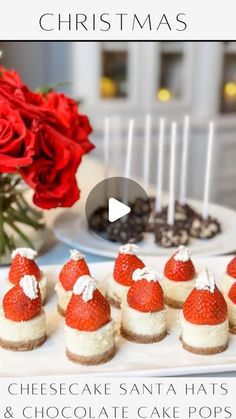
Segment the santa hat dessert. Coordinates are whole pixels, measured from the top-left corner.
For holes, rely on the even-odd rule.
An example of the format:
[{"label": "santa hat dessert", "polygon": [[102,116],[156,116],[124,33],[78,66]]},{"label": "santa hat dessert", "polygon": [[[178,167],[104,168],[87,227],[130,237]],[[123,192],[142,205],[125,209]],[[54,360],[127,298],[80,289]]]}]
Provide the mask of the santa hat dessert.
[{"label": "santa hat dessert", "polygon": [[67,308],[65,320],[66,322],[65,330],[66,342],[66,352],[69,359],[75,362],[87,365],[94,365],[107,362],[115,355],[114,332],[114,323],[111,317],[111,313],[110,304],[97,288],[96,280],[90,276],[86,275],[79,278],[74,286],[73,293]]},{"label": "santa hat dessert", "polygon": [[236,334],[236,281],[231,287],[228,293],[225,297],[228,308],[229,325],[229,329],[231,333]]},{"label": "santa hat dessert", "polygon": [[42,307],[38,281],[36,279],[34,275],[24,275],[19,282],[4,295],[2,307],[0,314],[0,346],[8,350],[21,351],[27,351],[32,350],[43,344],[46,338],[46,316],[43,308]]},{"label": "santa hat dessert", "polygon": [[173,308],[182,308],[183,304],[187,297],[194,287],[195,283],[195,279],[196,271],[191,259],[191,254],[189,250],[184,246],[180,246],[178,249],[167,262],[164,268],[164,277],[162,282],[165,296],[165,303],[169,306]]},{"label": "santa hat dessert", "polygon": [[64,266],[63,266],[59,275],[59,280],[55,288],[58,296],[58,312],[64,316],[73,291],[73,288],[78,278],[84,275],[90,275],[90,271],[88,266],[83,256],[78,250],[74,249],[70,251],[70,260],[66,262]]},{"label": "santa hat dessert", "polygon": [[35,260],[37,253],[36,251],[30,248],[16,248],[12,253],[12,261],[9,272],[8,277],[7,285],[8,289],[19,283],[21,279],[24,275],[33,275],[38,282],[41,295],[42,303],[44,303],[46,299],[47,289],[47,279],[43,272],[40,269],[36,263]]},{"label": "santa hat dessert", "polygon": [[228,318],[227,305],[223,296],[215,284],[215,280],[213,274],[209,273],[208,270],[205,270],[198,275],[196,283],[196,287],[190,294],[184,304],[182,320],[182,333],[181,338],[184,349],[197,354],[206,355],[214,354],[222,352],[226,350],[228,346]]},{"label": "santa hat dessert", "polygon": [[134,282],[129,289],[126,298],[123,299],[121,307],[122,320],[121,321],[121,335],[128,340],[139,343],[153,343],[162,340],[166,335],[166,311],[164,305],[164,298],[163,291],[158,281],[158,274],[151,268],[145,268],[141,269],[137,268],[133,275]]},{"label": "santa hat dessert", "polygon": [[123,297],[127,292],[130,286],[134,283],[132,275],[135,270],[139,268],[141,269],[145,266],[141,259],[138,258],[135,254],[138,248],[135,244],[127,243],[129,244],[122,245],[119,250],[119,253],[115,262],[113,274],[109,276],[108,280],[107,289],[107,296],[112,305],[120,309],[121,302]]},{"label": "santa hat dessert", "polygon": [[229,291],[231,287],[236,281],[236,255],[228,264],[226,270],[226,271],[222,279],[220,287],[222,292],[225,297],[227,296]]}]

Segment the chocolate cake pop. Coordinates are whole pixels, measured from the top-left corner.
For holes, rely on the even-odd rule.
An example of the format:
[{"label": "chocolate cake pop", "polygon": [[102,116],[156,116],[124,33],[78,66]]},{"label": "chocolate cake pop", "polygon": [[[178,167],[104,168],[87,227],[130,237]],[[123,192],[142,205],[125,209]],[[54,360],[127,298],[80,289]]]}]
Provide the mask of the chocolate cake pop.
[{"label": "chocolate cake pop", "polygon": [[192,219],[191,225],[190,228],[190,235],[193,237],[203,239],[208,239],[212,238],[221,232],[221,226],[219,222],[216,218],[209,216],[205,219],[204,219],[202,215],[198,214],[196,214]]},{"label": "chocolate cake pop", "polygon": [[167,223],[162,223],[164,224],[155,224],[154,229],[155,238],[155,242],[162,247],[168,248],[172,247],[176,247],[182,245],[187,245],[189,241],[189,235],[187,230],[182,227],[181,223],[176,223],[173,225],[171,225]]}]

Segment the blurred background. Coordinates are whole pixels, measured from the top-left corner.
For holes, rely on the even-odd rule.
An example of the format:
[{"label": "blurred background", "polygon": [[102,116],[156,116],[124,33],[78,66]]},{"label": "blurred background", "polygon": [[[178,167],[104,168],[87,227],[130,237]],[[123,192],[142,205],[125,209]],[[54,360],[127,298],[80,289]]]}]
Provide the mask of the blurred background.
[{"label": "blurred background", "polygon": [[[126,149],[127,122],[130,117],[135,117],[135,149],[132,169],[135,176],[142,176],[142,151],[145,115],[150,112],[153,121],[152,142],[151,180],[155,183],[157,146],[159,118],[164,115],[169,122],[176,119],[179,123],[179,136],[181,140],[183,118],[186,113],[191,116],[191,140],[189,160],[188,187],[188,196],[194,198],[202,198],[208,123],[211,118],[215,120],[217,129],[214,154],[214,178],[212,184],[211,201],[236,209],[236,46],[236,42],[0,42],[0,48],[3,52],[2,65],[20,71],[25,82],[33,88],[65,82],[60,88],[78,100],[82,111],[88,114],[94,127],[93,140],[97,147],[92,155],[102,162],[103,150],[102,145],[104,117],[109,115],[112,119],[111,152],[112,170],[122,176]],[[166,170],[168,170],[168,144],[165,150]],[[167,186],[168,171],[164,179]]]}]

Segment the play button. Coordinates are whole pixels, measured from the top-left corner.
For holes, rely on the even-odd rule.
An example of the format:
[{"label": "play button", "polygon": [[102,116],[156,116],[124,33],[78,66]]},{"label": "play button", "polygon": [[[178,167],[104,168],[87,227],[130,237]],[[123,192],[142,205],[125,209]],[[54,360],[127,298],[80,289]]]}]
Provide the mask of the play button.
[{"label": "play button", "polygon": [[95,186],[90,193],[87,199],[85,209],[88,226],[89,230],[97,235],[101,238],[109,241],[121,243],[132,242],[136,242],[141,241],[148,224],[151,210],[150,199],[142,187],[136,181],[122,177],[112,177],[102,181]]},{"label": "play button", "polygon": [[118,200],[114,198],[109,198],[108,205],[108,218],[109,222],[113,222],[121,218],[129,213],[130,213],[131,209],[130,207],[124,204]]}]

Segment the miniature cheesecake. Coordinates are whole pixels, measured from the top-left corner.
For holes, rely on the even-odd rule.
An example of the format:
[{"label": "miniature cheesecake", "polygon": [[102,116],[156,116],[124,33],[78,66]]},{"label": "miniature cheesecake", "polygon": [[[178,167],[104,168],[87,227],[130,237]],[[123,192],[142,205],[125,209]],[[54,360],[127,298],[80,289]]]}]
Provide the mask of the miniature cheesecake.
[{"label": "miniature cheesecake", "polygon": [[109,303],[96,287],[96,281],[88,275],[86,275],[79,278],[74,286],[73,293],[67,308],[65,320],[66,322],[65,330],[66,344],[66,353],[68,358],[75,362],[87,365],[94,365],[107,362],[115,355],[114,332],[114,324],[111,318],[111,311]]},{"label": "miniature cheesecake", "polygon": [[7,288],[10,289],[15,285],[18,284],[21,279],[24,275],[33,275],[39,283],[39,287],[41,295],[42,303],[44,303],[46,299],[47,289],[47,278],[39,268],[34,259],[37,255],[36,251],[30,248],[18,248],[12,252],[12,261],[9,272],[7,283]]},{"label": "miniature cheesecake", "polygon": [[236,256],[228,263],[226,271],[221,281],[221,285],[220,287],[222,292],[225,297],[228,295],[229,291],[232,286],[236,281]]},{"label": "miniature cheesecake", "polygon": [[228,308],[229,325],[229,329],[231,333],[236,334],[236,281],[231,287],[228,293],[229,294],[225,296],[225,298]]},{"label": "miniature cheesecake", "polygon": [[158,282],[158,277],[155,271],[150,268],[145,268],[141,269],[137,269],[133,277],[135,282],[129,289],[126,298],[123,299],[121,306],[121,335],[127,340],[138,343],[151,343],[158,342],[166,336],[166,311],[164,305],[164,298],[163,291]]},{"label": "miniature cheesecake", "polygon": [[164,292],[165,298],[165,303],[169,306],[173,308],[182,308],[185,301],[195,285],[195,278],[196,272],[190,256],[190,252],[185,246],[180,246],[178,250],[167,262],[164,269],[164,278],[162,284]]},{"label": "miniature cheesecake", "polygon": [[88,267],[84,257],[78,250],[75,249],[70,251],[71,256],[69,261],[64,265],[59,275],[59,280],[55,288],[58,296],[58,303],[57,307],[60,314],[64,316],[73,291],[73,288],[78,278],[84,275],[90,275],[89,267]]},{"label": "miniature cheesecake", "polygon": [[134,254],[134,251],[137,250],[137,246],[129,243],[120,247],[119,253],[115,263],[113,274],[108,277],[107,288],[107,297],[112,305],[120,309],[121,302],[123,298],[126,294],[129,288],[133,283],[133,273],[136,269],[144,267],[144,263]]},{"label": "miniature cheesecake", "polygon": [[46,316],[41,303],[41,297],[38,283],[33,275],[24,275],[20,282],[8,291],[4,297],[2,309],[0,313],[0,346],[6,349],[16,351],[29,351],[34,349],[43,344],[46,338]]},{"label": "miniature cheesecake", "polygon": [[206,270],[197,277],[196,287],[190,294],[184,304],[182,319],[182,333],[181,337],[183,348],[191,352],[202,355],[207,355],[216,354],[225,351],[228,346],[228,315],[226,302],[223,296],[215,284],[214,276]]}]

